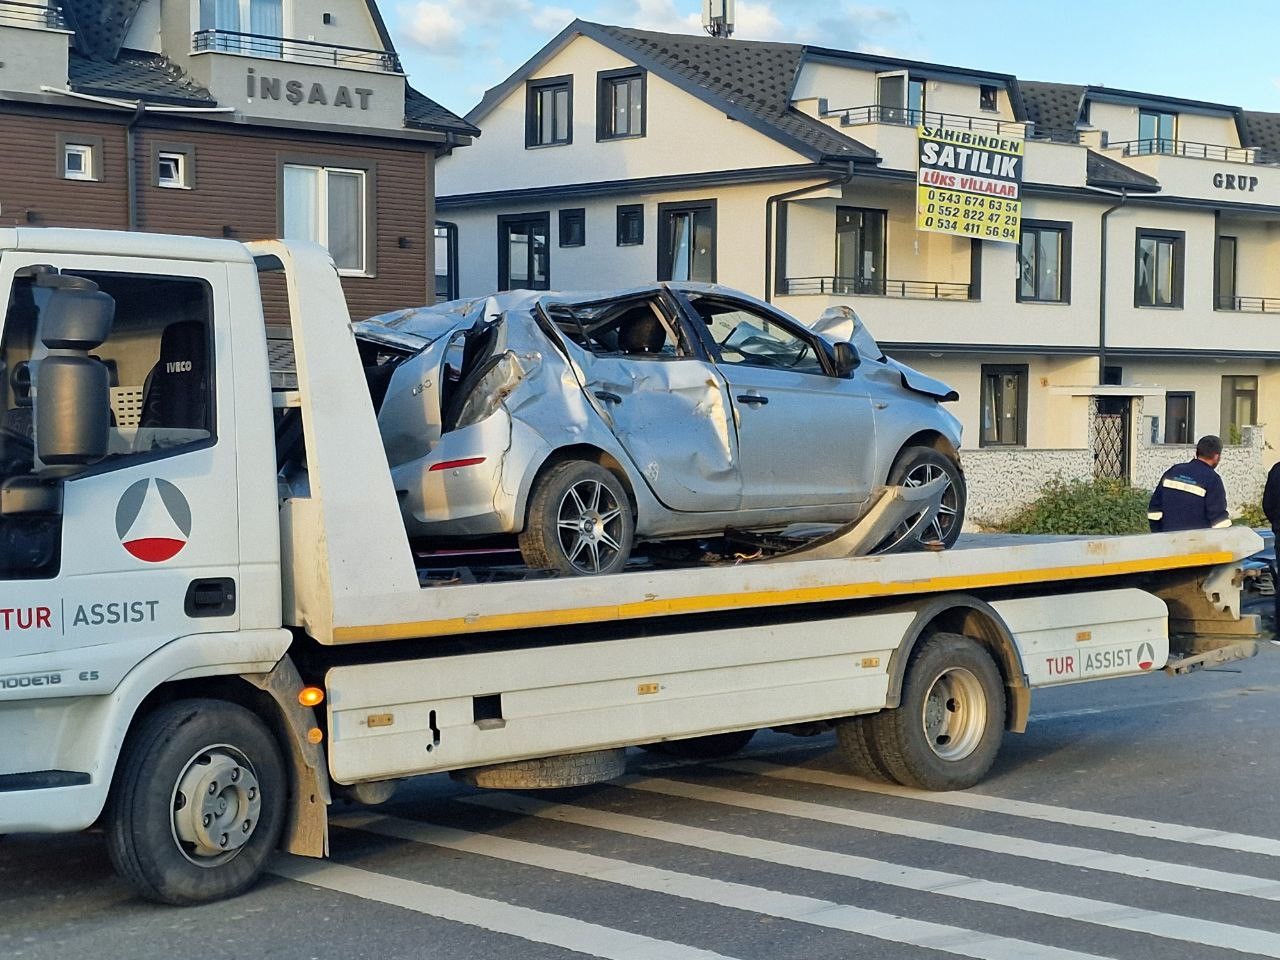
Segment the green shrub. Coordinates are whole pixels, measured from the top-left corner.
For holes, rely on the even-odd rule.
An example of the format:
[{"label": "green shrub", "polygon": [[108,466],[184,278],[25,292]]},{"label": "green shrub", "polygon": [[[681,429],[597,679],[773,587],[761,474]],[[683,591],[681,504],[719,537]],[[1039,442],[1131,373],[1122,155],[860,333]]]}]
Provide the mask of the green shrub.
[{"label": "green shrub", "polygon": [[1055,479],[1046,484],[1038,498],[997,526],[1005,532],[1023,534],[1082,535],[1115,535],[1150,532],[1146,514],[1151,492],[1132,487],[1120,480],[1098,479],[1092,481]]},{"label": "green shrub", "polygon": [[1240,516],[1234,520],[1234,524],[1248,526],[1253,528],[1264,527],[1269,527],[1270,523],[1263,512],[1261,503],[1244,504]]}]

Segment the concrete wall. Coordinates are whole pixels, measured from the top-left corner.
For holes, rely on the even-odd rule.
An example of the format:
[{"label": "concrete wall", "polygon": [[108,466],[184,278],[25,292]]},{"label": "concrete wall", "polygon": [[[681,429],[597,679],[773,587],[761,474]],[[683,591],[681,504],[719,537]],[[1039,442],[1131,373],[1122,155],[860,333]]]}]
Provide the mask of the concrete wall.
[{"label": "concrete wall", "polygon": [[34,94],[39,93],[42,85],[64,89],[68,81],[68,58],[70,34],[65,31],[48,29],[15,19],[7,20],[0,15],[0,91]]}]

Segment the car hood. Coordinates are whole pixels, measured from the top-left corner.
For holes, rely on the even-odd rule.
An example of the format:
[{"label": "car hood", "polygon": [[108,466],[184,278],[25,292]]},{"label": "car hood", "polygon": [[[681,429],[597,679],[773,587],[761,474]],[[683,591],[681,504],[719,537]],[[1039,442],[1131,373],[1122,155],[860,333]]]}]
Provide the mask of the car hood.
[{"label": "car hood", "polygon": [[904,387],[943,402],[951,402],[959,399],[959,393],[944,382],[928,376],[909,366],[885,355],[863,321],[851,307],[841,305],[829,308],[811,325],[811,329],[830,342],[850,342],[857,350],[860,357],[883,363],[899,372]]}]

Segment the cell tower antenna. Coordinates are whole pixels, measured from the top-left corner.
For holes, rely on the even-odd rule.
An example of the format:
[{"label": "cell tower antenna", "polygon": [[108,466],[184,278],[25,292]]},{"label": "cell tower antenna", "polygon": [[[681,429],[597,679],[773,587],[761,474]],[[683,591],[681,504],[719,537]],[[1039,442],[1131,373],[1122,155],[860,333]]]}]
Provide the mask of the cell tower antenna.
[{"label": "cell tower antenna", "polygon": [[735,14],[736,0],[703,0],[703,28],[711,36],[721,38],[728,38],[733,34],[735,26]]}]

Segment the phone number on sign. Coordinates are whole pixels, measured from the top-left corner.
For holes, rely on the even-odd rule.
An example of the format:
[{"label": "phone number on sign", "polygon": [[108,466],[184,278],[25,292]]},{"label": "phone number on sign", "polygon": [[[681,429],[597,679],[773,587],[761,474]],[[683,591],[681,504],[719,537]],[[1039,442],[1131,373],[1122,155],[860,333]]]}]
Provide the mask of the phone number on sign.
[{"label": "phone number on sign", "polygon": [[922,191],[924,204],[934,203],[993,213],[1018,213],[1021,201],[1016,200],[1012,201],[999,198],[956,191],[939,190],[932,188],[927,188]]},{"label": "phone number on sign", "polygon": [[945,232],[959,233],[980,238],[1010,242],[1017,242],[1019,235],[1018,218],[1005,216],[1000,218],[1013,223],[991,223],[980,220],[963,220],[943,215],[935,215],[926,214],[919,220],[924,229]]}]

